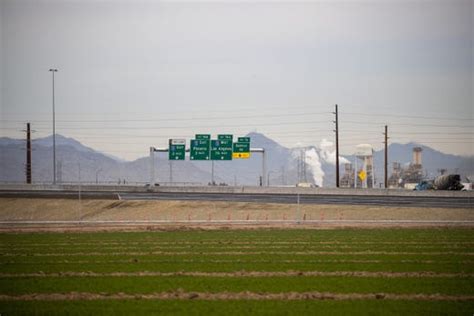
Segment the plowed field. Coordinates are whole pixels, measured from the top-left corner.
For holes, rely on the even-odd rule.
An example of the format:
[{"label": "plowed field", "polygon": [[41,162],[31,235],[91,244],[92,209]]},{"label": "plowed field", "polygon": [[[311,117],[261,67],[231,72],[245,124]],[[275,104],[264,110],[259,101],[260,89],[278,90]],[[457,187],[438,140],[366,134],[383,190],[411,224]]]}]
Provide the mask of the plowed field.
[{"label": "plowed field", "polygon": [[142,314],[146,313],[169,314],[227,314],[231,315],[254,314],[348,314],[407,314],[411,315],[462,314],[471,315],[474,310],[474,231],[470,229],[373,229],[291,230],[264,229],[260,230],[194,230],[151,232],[25,233],[0,235],[0,313],[4,315],[25,314]]}]

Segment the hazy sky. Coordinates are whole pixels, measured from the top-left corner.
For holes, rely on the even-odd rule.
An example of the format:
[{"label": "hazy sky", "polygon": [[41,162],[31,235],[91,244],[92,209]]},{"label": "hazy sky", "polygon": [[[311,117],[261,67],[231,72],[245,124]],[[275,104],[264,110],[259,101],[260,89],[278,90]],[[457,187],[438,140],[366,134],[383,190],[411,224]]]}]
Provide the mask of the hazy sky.
[{"label": "hazy sky", "polygon": [[266,134],[286,146],[318,145],[323,138],[333,140],[333,106],[339,103],[342,153],[351,154],[358,143],[369,143],[381,148],[383,126],[388,123],[393,142],[418,141],[443,151],[466,155],[474,154],[473,143],[474,74],[473,29],[474,1],[326,1],[322,2],[216,1],[0,1],[1,19],[1,132],[3,136],[24,137],[21,131],[26,121],[31,121],[37,138],[51,134],[51,67],[59,68],[56,78],[57,132],[77,139],[89,146],[128,159],[146,155],[149,146],[166,146],[168,138],[190,138],[197,133],[230,133],[239,136],[255,130]]}]

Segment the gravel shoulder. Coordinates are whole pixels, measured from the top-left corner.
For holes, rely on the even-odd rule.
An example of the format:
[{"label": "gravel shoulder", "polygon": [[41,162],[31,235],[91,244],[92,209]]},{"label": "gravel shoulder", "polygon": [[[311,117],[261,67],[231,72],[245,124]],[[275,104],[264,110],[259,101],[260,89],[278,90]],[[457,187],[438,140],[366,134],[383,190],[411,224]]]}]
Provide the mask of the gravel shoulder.
[{"label": "gravel shoulder", "polygon": [[[319,205],[307,204],[303,205],[267,203],[188,201],[128,201],[92,200],[46,199],[0,198],[0,231],[11,230],[39,230],[43,229],[72,231],[77,230],[151,230],[161,229],[165,230],[188,229],[241,229],[299,227],[303,228],[360,227],[410,227],[443,226],[443,222],[451,221],[459,222],[460,226],[471,226],[474,219],[474,211],[470,209],[461,209],[398,207],[352,205]],[[26,221],[80,221],[80,224],[64,223],[45,223],[22,225],[17,223]],[[14,225],[9,225],[8,222],[18,222]],[[100,225],[94,221],[103,221]],[[126,221],[139,221],[134,223]]]}]

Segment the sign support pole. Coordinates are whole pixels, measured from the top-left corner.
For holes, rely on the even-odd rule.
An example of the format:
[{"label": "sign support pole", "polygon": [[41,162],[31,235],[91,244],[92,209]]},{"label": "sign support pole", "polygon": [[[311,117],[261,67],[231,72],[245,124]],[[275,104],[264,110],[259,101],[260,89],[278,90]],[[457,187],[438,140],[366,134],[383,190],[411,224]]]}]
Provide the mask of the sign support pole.
[{"label": "sign support pole", "polygon": [[214,160],[211,160],[211,185],[213,186],[215,185],[214,174]]},{"label": "sign support pole", "polygon": [[150,147],[150,151],[149,155],[150,159],[150,187],[152,187],[154,186],[155,176],[154,159],[154,153],[155,149],[154,147]]},{"label": "sign support pole", "polygon": [[171,160],[169,160],[169,173],[170,171],[169,180],[169,181],[172,186],[173,180],[173,164],[172,166],[173,161]]}]

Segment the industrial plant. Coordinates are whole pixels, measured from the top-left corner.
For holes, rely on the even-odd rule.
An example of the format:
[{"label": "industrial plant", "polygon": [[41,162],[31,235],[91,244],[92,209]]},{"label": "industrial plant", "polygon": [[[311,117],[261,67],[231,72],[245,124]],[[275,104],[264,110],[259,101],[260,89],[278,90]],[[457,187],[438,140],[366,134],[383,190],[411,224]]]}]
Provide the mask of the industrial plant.
[{"label": "industrial plant", "polygon": [[356,149],[354,163],[354,167],[351,162],[344,165],[344,173],[341,179],[340,186],[348,188],[375,188],[375,174],[374,170],[373,147],[369,144],[361,144],[356,146]]},{"label": "industrial plant", "polygon": [[402,167],[401,162],[393,162],[393,170],[391,175],[388,180],[389,188],[400,188],[415,189],[416,184],[420,183],[423,179],[423,175],[422,156],[422,147],[413,147],[413,158],[411,163],[406,167]]}]

